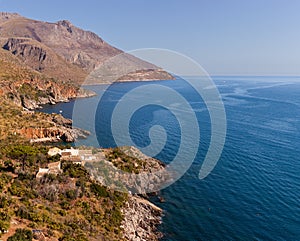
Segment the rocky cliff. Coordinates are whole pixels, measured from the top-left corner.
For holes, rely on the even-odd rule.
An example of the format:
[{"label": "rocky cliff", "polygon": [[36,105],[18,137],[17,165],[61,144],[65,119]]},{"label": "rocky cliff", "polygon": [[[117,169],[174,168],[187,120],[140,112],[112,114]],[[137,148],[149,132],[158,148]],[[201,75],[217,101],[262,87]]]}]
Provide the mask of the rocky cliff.
[{"label": "rocky cliff", "polygon": [[25,108],[29,110],[33,110],[45,104],[54,104],[60,102],[66,102],[73,98],[94,96],[93,92],[82,89],[78,87],[66,84],[59,83],[45,79],[40,79],[32,78],[30,79],[25,79],[8,83],[0,83],[1,89],[0,96],[6,99],[10,100],[19,106],[23,106]]},{"label": "rocky cliff", "polygon": [[[54,104],[58,102],[68,101],[69,99],[79,97],[86,97],[94,95],[94,93],[83,89],[69,82],[60,81],[43,75],[22,63],[17,57],[10,55],[7,51],[0,49],[0,98],[10,100],[18,106],[22,106],[30,110],[37,108],[43,104]],[[35,50],[38,52],[43,53],[41,50]]]},{"label": "rocky cliff", "polygon": [[157,231],[157,227],[161,222],[162,210],[147,200],[136,196],[130,196],[125,206],[122,211],[123,211],[124,218],[121,226],[124,230],[124,237],[128,240],[132,241],[155,240],[159,240],[163,235]]},{"label": "rocky cliff", "polygon": [[12,100],[16,104],[25,108],[29,110],[33,110],[41,107],[41,105],[48,104],[54,104],[60,102],[67,102],[73,98],[94,96],[93,92],[89,91],[70,85],[58,83],[52,81],[32,79],[30,80],[17,81],[8,85],[2,87],[2,95],[5,95],[6,98]]},{"label": "rocky cliff", "polygon": [[78,66],[69,63],[65,61],[62,57],[55,53],[52,49],[45,45],[37,41],[30,38],[16,37],[9,38],[2,38],[2,44],[3,49],[8,51],[17,57],[27,66],[34,70],[44,74],[54,79],[68,81],[72,83],[77,83],[86,78],[87,72]]},{"label": "rocky cliff", "polygon": [[87,131],[72,127],[72,121],[69,126],[65,126],[58,124],[54,122],[54,126],[45,128],[45,127],[36,128],[30,127],[24,127],[21,129],[17,130],[17,133],[33,142],[58,142],[62,141],[67,142],[75,142],[77,139],[82,138],[87,138],[87,137],[90,133]]}]

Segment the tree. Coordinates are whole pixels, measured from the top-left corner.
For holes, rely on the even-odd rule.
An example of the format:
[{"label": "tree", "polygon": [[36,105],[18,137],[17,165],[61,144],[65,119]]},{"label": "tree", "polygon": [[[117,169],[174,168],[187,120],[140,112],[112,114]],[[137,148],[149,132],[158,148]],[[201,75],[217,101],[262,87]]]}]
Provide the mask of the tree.
[{"label": "tree", "polygon": [[19,146],[15,146],[8,154],[8,158],[9,157],[13,159],[20,160],[22,163],[22,170],[25,171],[25,166],[31,166],[33,163],[34,158],[35,158],[38,153],[33,147],[29,146],[21,145],[17,145]]}]

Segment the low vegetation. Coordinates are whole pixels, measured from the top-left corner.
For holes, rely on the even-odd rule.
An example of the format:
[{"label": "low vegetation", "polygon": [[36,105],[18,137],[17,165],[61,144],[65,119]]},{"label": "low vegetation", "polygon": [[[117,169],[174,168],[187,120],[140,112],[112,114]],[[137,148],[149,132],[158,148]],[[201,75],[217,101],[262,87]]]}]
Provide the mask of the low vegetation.
[{"label": "low vegetation", "polygon": [[[122,230],[120,227],[123,218],[121,210],[127,199],[127,194],[116,192],[107,188],[92,180],[88,172],[81,166],[66,161],[62,163],[62,173],[58,175],[48,174],[39,179],[34,178],[38,167],[45,166],[50,162],[57,161],[57,157],[47,157],[47,147],[41,145],[19,144],[11,144],[1,147],[0,176],[0,187],[1,191],[0,202],[0,230],[4,231],[10,228],[12,221],[24,225],[31,230],[41,230],[45,236],[51,237],[55,237],[60,240],[122,240]],[[31,240],[26,231],[19,229],[9,240]]]},{"label": "low vegetation", "polygon": [[33,239],[33,235],[31,231],[27,229],[17,229],[15,234],[7,239],[9,240],[7,241],[31,241]]}]

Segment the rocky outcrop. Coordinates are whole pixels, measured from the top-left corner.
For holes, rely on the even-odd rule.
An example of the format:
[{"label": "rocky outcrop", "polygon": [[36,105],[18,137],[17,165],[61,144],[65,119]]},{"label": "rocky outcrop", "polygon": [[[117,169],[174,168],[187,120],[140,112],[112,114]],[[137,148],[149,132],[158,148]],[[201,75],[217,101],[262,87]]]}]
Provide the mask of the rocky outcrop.
[{"label": "rocky outcrop", "polygon": [[132,193],[145,194],[154,192],[160,189],[162,184],[168,185],[166,184],[173,181],[172,176],[164,170],[165,165],[157,159],[149,157],[145,155],[135,147],[119,147],[118,150],[114,149],[104,149],[105,158],[100,158],[94,163],[87,163],[85,167],[90,173],[92,177],[103,185],[111,187],[116,190],[122,191],[126,190]]},{"label": "rocky outcrop", "polygon": [[[92,179],[99,182],[102,185],[110,188],[114,190],[118,190],[124,192],[128,192],[128,199],[122,210],[123,216],[124,218],[121,225],[125,240],[137,241],[148,240],[157,240],[163,235],[157,230],[157,226],[161,223],[163,213],[161,209],[146,199],[149,197],[145,194],[149,184],[148,180],[139,180],[135,179],[133,183],[129,176],[133,176],[138,173],[140,174],[147,173],[149,174],[161,171],[165,166],[161,161],[147,156],[138,149],[131,146],[125,146],[116,148],[103,149],[95,156],[95,160],[85,163],[84,167],[89,172]],[[133,165],[134,169],[128,169],[122,173],[117,171],[121,169],[122,163],[130,166]],[[138,191],[144,194],[131,194],[135,191]],[[150,180],[150,185],[154,184]],[[164,181],[162,178],[158,181]],[[155,195],[157,193],[151,193]]]},{"label": "rocky outcrop", "polygon": [[72,127],[72,120],[64,118],[60,115],[49,115],[49,124],[54,125],[51,127],[43,128],[37,128],[25,127],[17,131],[17,133],[26,138],[34,142],[42,142],[47,141],[56,142],[60,141],[69,142],[73,142],[80,138],[87,138],[88,135],[90,135],[90,132],[77,128]]},{"label": "rocky outcrop", "polygon": [[121,226],[124,230],[124,239],[132,241],[153,240],[158,240],[162,237],[161,233],[157,231],[157,227],[161,222],[162,211],[161,209],[145,199],[141,198],[137,196],[129,196],[128,200],[122,211],[124,216],[124,219]]},{"label": "rocky outcrop", "polygon": [[45,45],[44,44],[30,38],[18,37],[11,37],[7,39],[2,39],[3,45],[2,44],[3,49],[8,51],[17,57],[27,66],[39,72],[56,79],[61,80],[68,81],[74,83],[79,83],[86,78],[87,72],[81,68],[75,65],[68,63],[50,48]]},{"label": "rocky outcrop", "polygon": [[21,18],[21,15],[20,15],[16,13],[0,12],[0,19],[3,21],[12,19]]}]

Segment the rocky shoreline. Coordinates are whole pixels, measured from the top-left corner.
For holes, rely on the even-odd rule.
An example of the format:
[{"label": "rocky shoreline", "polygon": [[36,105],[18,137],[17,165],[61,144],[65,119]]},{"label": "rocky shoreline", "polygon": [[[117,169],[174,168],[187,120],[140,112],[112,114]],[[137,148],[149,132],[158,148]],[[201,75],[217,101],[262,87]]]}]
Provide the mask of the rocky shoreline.
[{"label": "rocky shoreline", "polygon": [[61,141],[69,143],[74,142],[78,139],[83,138],[83,139],[87,138],[90,134],[90,132],[82,129],[78,128],[72,126],[72,120],[65,118],[59,114],[52,114],[48,115],[32,111],[24,110],[22,114],[28,118],[32,115],[33,116],[41,115],[40,118],[42,118],[46,126],[30,127],[32,126],[25,126],[15,131],[15,132],[31,142],[32,143],[56,142],[61,142]]},{"label": "rocky shoreline", "polygon": [[130,146],[125,146],[123,147],[104,149],[100,149],[101,151],[96,156],[96,158],[93,162],[87,163],[84,166],[94,180],[98,181],[101,185],[109,187],[115,190],[124,191],[128,191],[128,199],[124,206],[123,205],[122,213],[124,217],[121,227],[124,231],[124,236],[125,240],[135,241],[150,240],[158,240],[163,236],[156,227],[162,223],[163,210],[152,203],[147,198],[147,194],[130,194],[133,193],[146,193],[149,183],[145,180],[137,180],[130,178],[129,172],[123,171],[119,171],[133,164],[134,168],[130,173],[152,173],[163,170],[165,166],[161,161],[144,155],[141,151],[134,147]]}]

